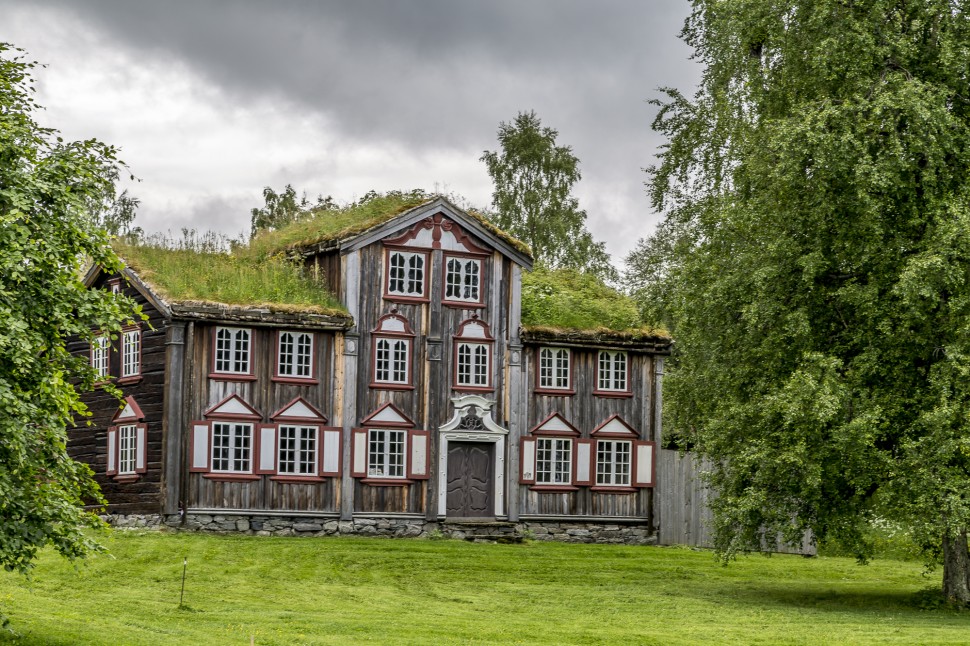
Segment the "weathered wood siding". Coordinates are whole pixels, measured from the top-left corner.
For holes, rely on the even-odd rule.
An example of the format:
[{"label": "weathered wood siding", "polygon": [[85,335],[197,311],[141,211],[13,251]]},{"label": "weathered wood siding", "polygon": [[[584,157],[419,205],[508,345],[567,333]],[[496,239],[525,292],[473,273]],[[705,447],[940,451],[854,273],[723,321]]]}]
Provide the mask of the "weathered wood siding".
[{"label": "weathered wood siding", "polygon": [[[484,306],[468,308],[442,305],[444,251],[429,250],[428,303],[401,302],[384,298],[386,252],[382,242],[375,242],[356,252],[360,263],[360,285],[356,324],[360,336],[355,397],[347,399],[356,405],[355,419],[357,424],[384,404],[392,403],[415,422],[416,428],[433,431],[447,422],[454,413],[450,398],[464,392],[455,388],[455,336],[459,331],[460,324],[476,315],[488,325],[493,339],[491,374],[492,391],[481,394],[497,401],[493,417],[498,424],[504,424],[506,408],[512,261],[496,252],[483,259],[481,284]],[[413,389],[400,390],[373,387],[373,342],[371,334],[380,318],[393,310],[407,319],[415,335],[412,347]],[[432,507],[434,477],[429,481],[403,487],[381,487],[354,481],[354,510],[361,512],[386,512],[424,514]],[[437,442],[431,441],[429,448],[429,464],[437,465]],[[476,245],[488,247],[484,241],[473,239]]]},{"label": "weathered wood siding", "polygon": [[[100,389],[81,395],[93,416],[77,421],[80,425],[68,430],[68,452],[71,457],[89,465],[95,473],[95,478],[108,502],[107,512],[121,514],[138,514],[159,513],[161,500],[163,399],[165,372],[165,318],[139,292],[121,280],[122,291],[141,305],[149,320],[141,323],[142,335],[142,380],[138,383],[121,386],[122,394],[133,396],[144,414],[147,431],[146,472],[134,483],[119,483],[106,475],[107,461],[107,429],[120,409],[119,400]],[[109,375],[119,375],[121,370],[120,340],[112,340],[109,362]],[[89,358],[89,343],[78,340],[68,343],[68,351]],[[101,276],[91,288],[104,289],[108,281],[119,276]]]},{"label": "weathered wood siding", "polygon": [[[290,328],[240,326],[252,330],[252,359],[255,381],[235,381],[211,378],[215,324],[196,323],[194,327],[192,355],[190,361],[191,376],[186,385],[190,392],[186,398],[191,420],[203,420],[205,411],[233,395],[237,395],[258,411],[264,423],[272,423],[270,416],[298,397],[302,397],[327,417],[328,421],[339,423],[338,412],[333,410],[334,384],[334,332],[315,331],[314,359],[317,383],[308,385],[277,382],[273,380],[277,354],[276,338],[278,330]],[[330,478],[318,483],[287,483],[274,481],[268,474],[253,482],[226,482],[209,479],[198,473],[188,473],[187,507],[195,509],[226,509],[335,512],[339,509],[339,478]]]},{"label": "weathered wood siding", "polygon": [[[633,397],[607,397],[594,395],[598,349],[571,347],[571,378],[575,394],[562,396],[536,393],[539,347],[531,344],[525,347],[522,372],[528,394],[525,401],[527,421],[521,429],[516,429],[510,438],[512,450],[518,451],[519,439],[554,413],[558,413],[581,432],[581,438],[589,438],[592,431],[613,415],[618,415],[637,431],[641,440],[657,441],[654,425],[655,360],[652,354],[629,351],[629,376]],[[533,490],[531,486],[519,484],[517,471],[511,474],[511,490],[518,495],[518,513],[522,516],[554,516],[569,515],[589,517],[618,517],[651,520],[654,489],[642,488],[630,493],[606,493],[593,491],[587,486],[573,492],[545,492]]]}]

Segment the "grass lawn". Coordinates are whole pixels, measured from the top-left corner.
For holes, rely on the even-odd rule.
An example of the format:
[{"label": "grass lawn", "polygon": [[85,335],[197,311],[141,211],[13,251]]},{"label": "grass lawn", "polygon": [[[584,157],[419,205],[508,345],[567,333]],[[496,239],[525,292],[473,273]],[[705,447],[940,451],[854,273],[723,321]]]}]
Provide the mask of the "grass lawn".
[{"label": "grass lawn", "polygon": [[[137,534],[117,531],[105,539],[111,554],[95,556],[77,567],[47,551],[30,579],[11,573],[0,574],[0,611],[9,615],[19,636],[0,636],[0,643],[39,644],[249,644],[253,635],[257,644],[385,644],[522,643],[696,644],[701,642],[751,644],[970,644],[970,612],[919,609],[920,589],[939,587],[939,575],[924,577],[919,563],[881,560],[860,568],[852,559],[750,556],[723,568],[709,552],[670,548],[538,543],[499,545],[449,541],[340,538],[274,538],[157,533]],[[178,606],[183,557],[189,558],[184,609]]]}]

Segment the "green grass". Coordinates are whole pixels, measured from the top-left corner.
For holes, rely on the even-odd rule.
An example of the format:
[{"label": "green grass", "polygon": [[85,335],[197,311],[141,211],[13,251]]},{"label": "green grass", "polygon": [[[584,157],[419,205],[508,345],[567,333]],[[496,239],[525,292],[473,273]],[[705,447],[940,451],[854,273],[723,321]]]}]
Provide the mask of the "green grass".
[{"label": "green grass", "polygon": [[172,248],[158,244],[127,245],[116,242],[116,251],[138,275],[164,298],[176,302],[196,302],[265,307],[278,311],[297,311],[336,315],[346,315],[346,310],[319,282],[304,276],[299,266],[278,256],[271,256],[258,259],[245,255],[224,253],[213,249],[202,250],[190,247]]},{"label": "green grass", "polygon": [[592,275],[568,269],[552,270],[537,268],[532,271],[523,273],[522,284],[522,325],[537,331],[552,332],[559,330],[584,330],[598,332],[605,336],[626,336],[632,338],[642,337],[669,336],[666,331],[651,328],[644,323],[636,305],[630,297],[610,287]]},{"label": "green grass", "polygon": [[[30,581],[10,572],[0,575],[0,607],[21,637],[0,637],[0,644],[247,644],[254,634],[256,644],[507,644],[512,643],[581,644],[958,644],[970,640],[970,612],[919,609],[919,590],[940,585],[938,576],[924,577],[918,563],[883,560],[863,567],[846,558],[746,557],[726,567],[717,564],[709,552],[667,548],[539,543],[499,545],[446,541],[339,538],[272,538],[186,534],[134,534],[118,532],[106,539],[111,555],[97,555],[77,568],[47,551]],[[184,609],[178,607],[182,557],[189,558]]]}]

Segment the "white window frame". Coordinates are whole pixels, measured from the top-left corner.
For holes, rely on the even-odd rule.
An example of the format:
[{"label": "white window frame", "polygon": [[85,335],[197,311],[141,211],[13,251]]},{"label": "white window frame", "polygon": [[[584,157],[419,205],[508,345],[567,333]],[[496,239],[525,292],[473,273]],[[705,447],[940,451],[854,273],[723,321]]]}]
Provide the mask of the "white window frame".
[{"label": "white window frame", "polygon": [[374,336],[374,382],[378,384],[407,385],[411,383],[410,364],[412,338]]},{"label": "white window frame", "polygon": [[[278,458],[277,473],[281,475],[296,476],[317,476],[319,472],[319,452],[320,431],[319,426],[302,424],[280,423],[278,427]],[[292,442],[292,446],[284,446],[284,443]],[[291,431],[293,438],[286,437]]]},{"label": "white window frame", "polygon": [[[225,421],[213,420],[212,426],[211,473],[230,473],[249,474],[253,473],[254,451],[254,424],[249,422]],[[222,436],[218,427],[228,427],[229,432],[227,445],[223,447],[222,442],[217,442]],[[217,457],[217,451],[224,449],[229,453],[226,457]],[[223,461],[227,462],[229,468],[216,468]],[[243,463],[245,468],[236,468],[237,463]],[[245,438],[246,442],[239,442]]]},{"label": "white window frame", "polygon": [[605,392],[629,392],[629,357],[626,351],[616,351],[600,350],[597,357],[597,390]]},{"label": "white window frame", "polygon": [[551,436],[535,438],[536,444],[535,485],[572,486],[573,450],[573,439],[566,437]]},{"label": "white window frame", "polygon": [[[313,371],[314,333],[302,331],[279,331],[277,341],[278,348],[277,359],[277,376],[298,379],[313,379]],[[285,340],[288,335],[289,341]],[[305,375],[301,373],[305,370]]]},{"label": "white window frame", "polygon": [[[481,294],[482,290],[482,263],[481,259],[456,256],[446,256],[444,263],[445,278],[444,283],[444,300],[451,302],[476,303],[482,302]],[[470,271],[470,267],[474,267],[474,272]],[[473,276],[474,283],[469,282]]]},{"label": "white window frame", "polygon": [[[387,256],[387,277],[386,294],[393,296],[412,298],[426,298],[425,288],[427,273],[427,255],[422,252],[412,252],[389,248]],[[408,274],[412,272],[418,272],[418,277]],[[401,263],[397,264],[395,258],[401,258]]]},{"label": "white window frame", "polygon": [[118,426],[117,432],[118,452],[118,464],[117,475],[132,475],[136,474],[137,462],[137,424],[127,424]]},{"label": "white window frame", "polygon": [[567,348],[544,346],[539,349],[539,388],[545,390],[571,390],[571,351]]},{"label": "white window frame", "polygon": [[[246,328],[220,326],[215,328],[214,341],[214,372],[220,374],[236,374],[247,375],[251,374],[253,341],[252,329]],[[230,336],[226,339],[219,338],[224,332]],[[239,354],[244,354],[244,358],[240,358]]]},{"label": "white window frame", "polygon": [[401,429],[368,429],[367,438],[367,478],[396,479],[405,479],[407,475],[407,443],[408,431]]},{"label": "white window frame", "polygon": [[91,365],[94,369],[99,377],[108,378],[109,374],[110,340],[108,334],[102,334],[95,337],[92,342],[91,349]]},{"label": "white window frame", "polygon": [[122,378],[138,376],[141,374],[141,352],[142,338],[140,329],[131,329],[122,331],[121,338],[121,354],[122,358],[121,375]]},{"label": "white window frame", "polygon": [[596,473],[595,486],[632,487],[633,444],[631,440],[610,439],[608,440],[597,440],[596,449]]},{"label": "white window frame", "polygon": [[491,366],[492,362],[491,355],[491,343],[482,343],[462,341],[457,341],[456,354],[455,382],[458,387],[490,388]]}]

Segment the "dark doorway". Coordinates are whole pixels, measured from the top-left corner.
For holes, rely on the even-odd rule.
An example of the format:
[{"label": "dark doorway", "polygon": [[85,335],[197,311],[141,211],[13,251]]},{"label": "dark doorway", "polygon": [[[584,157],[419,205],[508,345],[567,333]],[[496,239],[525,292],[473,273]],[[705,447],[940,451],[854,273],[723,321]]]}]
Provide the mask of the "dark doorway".
[{"label": "dark doorway", "polygon": [[449,442],[447,469],[447,487],[446,510],[447,518],[478,518],[495,516],[493,472],[495,443],[461,442]]}]

